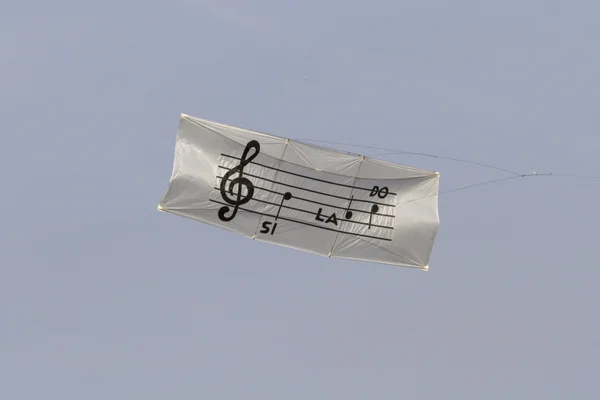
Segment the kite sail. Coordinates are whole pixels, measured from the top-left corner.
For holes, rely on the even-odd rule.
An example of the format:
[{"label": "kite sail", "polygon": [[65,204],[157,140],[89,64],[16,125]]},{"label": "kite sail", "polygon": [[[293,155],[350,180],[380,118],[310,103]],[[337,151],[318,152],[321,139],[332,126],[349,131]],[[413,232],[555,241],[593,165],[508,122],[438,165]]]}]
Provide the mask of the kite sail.
[{"label": "kite sail", "polygon": [[396,164],[361,155],[327,148],[181,114],[178,130],[172,175],[157,210],[178,215],[235,232],[248,238],[326,256],[389,264],[427,270],[439,223],[438,203],[439,173]]}]

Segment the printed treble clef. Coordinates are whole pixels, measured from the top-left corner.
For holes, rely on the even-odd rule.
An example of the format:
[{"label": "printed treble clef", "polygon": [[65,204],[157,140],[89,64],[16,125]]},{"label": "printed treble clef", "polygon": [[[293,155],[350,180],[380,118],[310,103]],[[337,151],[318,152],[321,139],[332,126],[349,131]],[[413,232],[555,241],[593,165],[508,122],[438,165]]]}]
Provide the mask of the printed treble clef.
[{"label": "printed treble clef", "polygon": [[[218,212],[219,219],[223,221],[231,221],[236,215],[240,205],[247,203],[252,199],[254,191],[254,186],[248,178],[243,177],[243,169],[248,164],[260,153],[260,145],[255,139],[247,143],[239,164],[223,175],[220,186],[220,192],[224,201],[234,206],[233,210],[230,216],[224,215],[230,211],[230,206],[225,206],[221,207]],[[226,184],[230,177],[235,173],[239,173],[238,177],[232,180],[226,189]],[[229,194],[234,195],[234,189],[237,184],[237,195],[235,199],[229,197]],[[242,197],[242,187],[246,187],[247,194]],[[255,149],[254,153],[248,156],[250,149]]]}]

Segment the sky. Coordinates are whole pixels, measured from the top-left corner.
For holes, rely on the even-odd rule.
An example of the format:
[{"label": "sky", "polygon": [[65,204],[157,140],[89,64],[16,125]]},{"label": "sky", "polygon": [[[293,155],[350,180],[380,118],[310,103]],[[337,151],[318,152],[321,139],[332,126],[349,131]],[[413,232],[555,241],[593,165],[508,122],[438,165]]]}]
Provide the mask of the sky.
[{"label": "sky", "polygon": [[[327,140],[467,159],[521,172],[599,175],[600,2],[579,0],[433,1],[336,1],[212,0],[4,1],[0,4],[0,175],[3,210],[0,232],[0,398],[13,399],[299,399],[590,399],[599,397],[600,348],[598,239],[600,180],[538,177],[512,180],[439,196],[440,226],[428,271],[328,258],[246,239],[239,235],[155,210],[171,175],[177,126],[181,113],[297,139]],[[405,155],[386,155],[383,159],[441,172],[441,191],[508,176],[501,172],[446,160]],[[357,152],[377,154],[376,150],[337,146]]]}]

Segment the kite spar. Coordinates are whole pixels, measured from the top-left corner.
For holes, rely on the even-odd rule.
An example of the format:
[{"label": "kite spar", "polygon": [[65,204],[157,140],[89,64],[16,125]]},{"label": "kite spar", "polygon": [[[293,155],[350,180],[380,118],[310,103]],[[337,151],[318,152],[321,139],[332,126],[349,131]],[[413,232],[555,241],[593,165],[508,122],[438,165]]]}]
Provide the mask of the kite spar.
[{"label": "kite spar", "polygon": [[159,211],[171,213],[235,232],[248,238],[330,257],[353,259],[427,270],[439,223],[438,203],[439,173],[396,164],[357,154],[327,148],[181,114],[178,128],[173,169],[166,191],[158,206]]}]

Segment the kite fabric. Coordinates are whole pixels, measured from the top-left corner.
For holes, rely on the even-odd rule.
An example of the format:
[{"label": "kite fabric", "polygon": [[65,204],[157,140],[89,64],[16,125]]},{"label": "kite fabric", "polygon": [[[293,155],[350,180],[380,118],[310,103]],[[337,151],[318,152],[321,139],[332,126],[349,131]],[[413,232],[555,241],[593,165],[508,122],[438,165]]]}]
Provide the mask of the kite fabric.
[{"label": "kite fabric", "polygon": [[438,203],[439,173],[400,165],[360,155],[309,144],[182,114],[178,129],[172,175],[157,209],[232,231],[252,239],[326,256],[389,264],[427,270],[439,223]]}]

